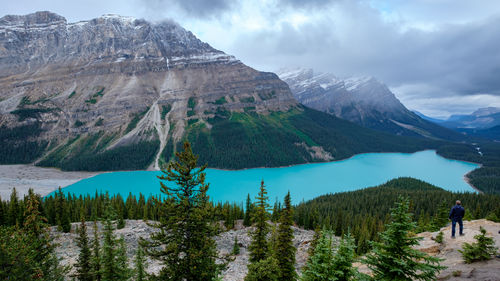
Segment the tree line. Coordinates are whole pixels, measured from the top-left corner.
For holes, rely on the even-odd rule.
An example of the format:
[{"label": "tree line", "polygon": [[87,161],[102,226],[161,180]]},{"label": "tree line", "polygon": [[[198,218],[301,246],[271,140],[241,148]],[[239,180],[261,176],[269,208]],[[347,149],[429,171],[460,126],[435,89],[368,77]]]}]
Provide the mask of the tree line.
[{"label": "tree line", "polygon": [[[418,242],[415,234],[422,223],[413,219],[411,212],[417,211],[417,200],[404,195],[414,189],[422,194],[435,192],[436,188],[414,183],[409,179],[400,179],[379,188],[383,192],[371,194],[381,196],[386,192],[392,196],[384,198],[384,204],[374,196],[367,201],[349,202],[366,215],[373,211],[375,223],[382,223],[381,230],[375,242],[371,242],[366,257],[360,259],[356,252],[356,235],[348,227],[346,232],[340,228],[342,237],[338,243],[334,243],[333,235],[338,224],[326,223],[329,214],[317,205],[309,211],[315,215],[305,216],[302,209],[320,199],[327,203],[326,197],[302,203],[296,207],[292,207],[290,192],[285,197],[282,204],[278,202],[271,209],[268,200],[266,187],[263,180],[254,204],[248,195],[244,209],[238,204],[211,204],[207,193],[209,186],[205,181],[205,166],[199,167],[189,143],[185,143],[183,151],[176,153],[178,161],[170,162],[160,178],[161,195],[146,199],[142,195],[135,201],[132,194],[125,200],[118,195],[96,194],[95,198],[66,196],[59,190],[56,195],[43,200],[31,190],[23,200],[18,200],[14,191],[9,202],[2,201],[0,212],[3,224],[0,228],[0,276],[18,280],[62,280],[69,269],[60,265],[54,251],[54,247],[47,228],[49,223],[56,225],[62,231],[69,231],[72,226],[68,223],[77,218],[81,221],[76,242],[80,250],[73,277],[79,280],[219,280],[223,265],[216,262],[218,255],[213,237],[220,231],[217,222],[223,220],[229,228],[236,218],[243,219],[244,224],[252,226],[247,281],[273,280],[408,280],[416,278],[420,280],[434,280],[442,268],[439,260],[413,249]],[[123,238],[117,238],[114,230],[122,225],[125,218],[142,218],[149,219],[149,225],[157,229],[149,238],[140,240],[134,263],[134,268],[130,268]],[[323,230],[318,230],[306,267],[299,276],[295,267],[295,248],[293,244],[293,231],[294,220],[312,222],[310,226],[317,228],[323,224]],[[496,210],[489,200],[498,201],[498,197],[460,194],[463,203],[481,202],[487,211]],[[103,220],[104,232],[99,234],[95,222],[93,238],[88,237],[86,218]],[[156,274],[148,274],[145,270],[145,256],[158,262],[162,266]],[[361,274],[351,265],[358,260],[366,264],[373,271],[373,276]],[[436,226],[443,210],[439,209],[432,217],[430,226]],[[353,192],[342,198],[368,199]],[[384,219],[376,222],[375,215],[381,216],[385,213]],[[270,224],[269,220],[280,222],[275,228]],[[395,207],[390,201],[397,195]],[[345,217],[339,216],[343,220],[349,218],[349,211]],[[368,193],[375,189],[366,189],[363,194]],[[238,252],[236,240],[234,253]],[[325,217],[325,222],[320,221],[319,217]],[[390,191],[392,187],[400,192]],[[402,266],[400,260],[407,261]]]}]

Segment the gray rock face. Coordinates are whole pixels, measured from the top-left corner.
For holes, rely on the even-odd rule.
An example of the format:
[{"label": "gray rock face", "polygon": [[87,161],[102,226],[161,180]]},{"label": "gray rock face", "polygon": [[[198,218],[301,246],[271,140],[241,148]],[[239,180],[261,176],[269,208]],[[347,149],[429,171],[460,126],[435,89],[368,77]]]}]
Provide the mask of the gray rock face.
[{"label": "gray rock face", "polygon": [[[235,222],[237,223],[235,229],[220,233],[214,239],[216,243],[219,258],[218,263],[227,263],[227,266],[221,275],[224,281],[243,281],[247,273],[247,266],[249,262],[249,257],[248,246],[250,245],[251,239],[249,235],[252,228],[243,227],[241,220]],[[140,220],[126,220],[126,225],[124,229],[115,230],[116,237],[123,237],[127,247],[127,254],[129,258],[130,267],[133,267],[133,260],[135,256],[140,238],[147,239],[156,230]],[[56,251],[57,256],[61,259],[61,264],[71,266],[75,264],[78,256],[79,250],[75,242],[77,235],[75,231],[79,223],[72,223],[72,233],[62,233],[58,232],[56,227],[51,228],[52,234],[55,238],[54,242],[58,244]],[[294,227],[294,246],[297,247],[296,260],[296,265],[297,269],[301,269],[306,263],[308,258],[307,253],[310,243],[314,236],[314,232]],[[146,270],[150,273],[158,273],[162,265],[154,260],[148,259],[146,265]],[[239,240],[240,254],[236,255],[232,255],[232,251],[235,237]],[[93,223],[87,221],[87,230],[90,239],[93,239]],[[99,221],[98,225],[99,233],[102,233],[103,227]]]},{"label": "gray rock face", "polygon": [[[152,23],[142,20],[112,15],[107,15],[87,21],[68,23],[65,18],[50,12],[39,12],[23,16],[5,16],[0,19],[0,126],[14,127],[40,121],[43,131],[37,140],[49,140],[49,147],[54,148],[73,137],[102,131],[113,138],[108,147],[114,147],[136,142],[142,139],[160,139],[162,146],[170,139],[181,140],[188,119],[204,119],[213,117],[219,108],[232,111],[243,111],[245,107],[253,106],[258,113],[286,110],[297,104],[287,85],[274,74],[257,71],[243,64],[232,56],[226,54],[197,39],[193,34],[171,21]],[[12,111],[19,110],[35,110],[25,118],[21,118]],[[139,115],[140,120],[134,130],[126,131],[128,124]],[[196,104],[193,108],[187,107],[190,99]],[[166,107],[170,108],[167,115],[162,112]]]}]

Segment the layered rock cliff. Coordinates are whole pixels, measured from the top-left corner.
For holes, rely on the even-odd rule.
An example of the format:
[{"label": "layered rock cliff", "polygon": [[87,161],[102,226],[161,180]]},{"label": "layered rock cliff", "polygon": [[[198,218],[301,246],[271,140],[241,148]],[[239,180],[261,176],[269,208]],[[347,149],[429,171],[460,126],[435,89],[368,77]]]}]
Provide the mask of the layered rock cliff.
[{"label": "layered rock cliff", "polygon": [[107,15],[87,21],[68,23],[64,17],[50,12],[39,12],[22,16],[5,16],[0,19],[0,125],[11,136],[21,136],[17,138],[6,138],[11,148],[19,150],[16,154],[31,153],[25,162],[36,159],[49,166],[60,166],[60,161],[78,153],[99,153],[144,142],[153,147],[143,153],[156,156],[152,166],[158,167],[161,162],[160,155],[170,139],[174,144],[183,138],[187,126],[196,123],[210,127],[206,120],[230,112],[252,111],[258,114],[288,110],[298,105],[287,85],[274,74],[257,71],[245,65],[235,58],[211,47],[174,22],[151,23],[143,20],[111,15]]}]

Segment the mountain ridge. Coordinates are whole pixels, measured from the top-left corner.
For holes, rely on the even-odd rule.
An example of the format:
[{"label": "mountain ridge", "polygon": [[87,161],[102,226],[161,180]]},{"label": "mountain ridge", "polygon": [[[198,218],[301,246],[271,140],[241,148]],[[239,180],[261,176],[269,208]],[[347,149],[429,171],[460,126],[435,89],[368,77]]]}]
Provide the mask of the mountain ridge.
[{"label": "mountain ridge", "polygon": [[350,121],[366,127],[399,135],[416,136],[434,139],[441,139],[455,141],[464,140],[460,134],[438,126],[421,118],[416,114],[407,109],[396,97],[385,84],[370,76],[362,77],[353,77],[342,79],[330,73],[316,73],[311,69],[295,68],[297,69],[281,69],[277,74],[288,84],[297,100],[305,105]]}]

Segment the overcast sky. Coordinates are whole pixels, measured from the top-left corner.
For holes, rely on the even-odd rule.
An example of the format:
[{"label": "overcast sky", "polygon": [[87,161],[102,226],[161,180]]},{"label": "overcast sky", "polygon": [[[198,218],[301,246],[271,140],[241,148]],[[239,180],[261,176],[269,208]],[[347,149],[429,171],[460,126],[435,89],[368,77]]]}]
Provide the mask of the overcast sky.
[{"label": "overcast sky", "polygon": [[455,113],[469,113],[480,107],[495,106],[500,107],[500,1],[495,0],[281,0],[54,0],[0,0],[0,15],[11,14],[25,14],[40,10],[49,10],[64,16],[71,22],[94,18],[103,14],[112,13],[155,21],[171,18],[214,47],[235,56],[245,63],[259,70],[275,71],[283,67],[308,67],[320,72],[331,72],[341,77],[365,75],[373,76],[386,83],[407,107],[435,117],[442,117]]}]

